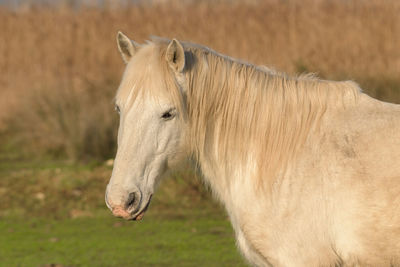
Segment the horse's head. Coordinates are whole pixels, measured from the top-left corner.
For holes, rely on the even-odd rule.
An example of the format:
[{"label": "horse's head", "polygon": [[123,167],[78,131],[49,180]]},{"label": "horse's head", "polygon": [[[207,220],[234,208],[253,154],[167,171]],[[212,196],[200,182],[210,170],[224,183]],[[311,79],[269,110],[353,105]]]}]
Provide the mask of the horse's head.
[{"label": "horse's head", "polygon": [[120,122],[118,134],[118,149],[111,178],[107,187],[105,199],[107,205],[112,211],[115,216],[137,220],[141,219],[149,204],[156,185],[171,162],[176,160],[177,155],[181,152],[184,142],[184,137],[183,102],[185,56],[182,45],[176,39],[164,45],[150,43],[140,46],[121,33],[118,33],[117,40],[119,50],[127,66],[116,97],[116,109],[120,114]]}]

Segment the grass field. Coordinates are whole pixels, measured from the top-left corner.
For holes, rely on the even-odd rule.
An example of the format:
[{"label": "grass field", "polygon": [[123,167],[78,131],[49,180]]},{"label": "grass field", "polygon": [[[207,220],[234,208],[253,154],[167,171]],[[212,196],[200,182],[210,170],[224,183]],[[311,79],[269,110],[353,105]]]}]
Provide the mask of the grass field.
[{"label": "grass field", "polygon": [[230,224],[223,215],[210,214],[203,210],[188,211],[183,214],[170,212],[166,215],[159,215],[157,209],[149,210],[142,222],[128,222],[115,219],[109,214],[98,214],[92,217],[59,220],[39,218],[4,218],[0,220],[0,254],[1,266],[45,266],[51,264],[59,264],[63,266],[245,266],[235,247],[234,239]]},{"label": "grass field", "polygon": [[78,163],[64,160],[44,159],[27,159],[10,147],[0,150],[0,266],[246,266],[235,246],[234,234],[224,210],[212,200],[201,184],[186,167],[169,175],[161,185],[144,219],[140,222],[126,221],[113,217],[104,202],[104,190],[111,173],[111,166],[97,163]]}]

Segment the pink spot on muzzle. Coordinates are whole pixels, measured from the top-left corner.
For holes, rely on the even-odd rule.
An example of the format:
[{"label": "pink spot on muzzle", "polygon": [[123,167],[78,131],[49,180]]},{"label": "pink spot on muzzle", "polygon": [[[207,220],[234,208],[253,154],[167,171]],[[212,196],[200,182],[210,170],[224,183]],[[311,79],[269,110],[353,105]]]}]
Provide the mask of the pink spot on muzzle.
[{"label": "pink spot on muzzle", "polygon": [[120,206],[116,206],[118,207],[113,208],[112,212],[114,216],[118,217],[127,218],[131,215],[121,207]]}]

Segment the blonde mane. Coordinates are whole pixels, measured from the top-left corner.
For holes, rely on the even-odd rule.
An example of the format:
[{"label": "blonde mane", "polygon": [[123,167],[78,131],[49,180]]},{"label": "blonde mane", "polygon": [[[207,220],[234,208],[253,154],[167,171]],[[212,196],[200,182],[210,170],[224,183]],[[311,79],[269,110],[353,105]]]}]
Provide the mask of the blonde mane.
[{"label": "blonde mane", "polygon": [[[223,165],[227,175],[235,169],[234,165],[240,162],[255,162],[257,171],[255,175],[261,184],[265,180],[270,180],[291,161],[307,138],[310,132],[318,128],[321,118],[327,109],[340,105],[344,107],[354,104],[360,91],[359,87],[351,81],[339,82],[321,80],[311,75],[303,75],[292,77],[275,71],[263,66],[256,66],[227,57],[200,45],[184,42],[185,56],[185,74],[187,83],[183,98],[179,85],[165,60],[165,55],[168,39],[154,38],[141,49],[149,49],[147,58],[151,57],[156,60],[137,72],[147,78],[146,84],[137,87],[153,96],[161,93],[171,98],[182,113],[187,125],[187,135],[188,149],[197,160],[208,157]],[[163,75],[165,85],[154,84],[158,79],[151,79],[156,75]],[[138,66],[144,66],[140,59],[135,61]],[[136,73],[127,66],[128,73]],[[125,100],[129,91],[125,90]],[[142,80],[129,78],[129,80]],[[120,87],[119,94],[123,91]]]}]

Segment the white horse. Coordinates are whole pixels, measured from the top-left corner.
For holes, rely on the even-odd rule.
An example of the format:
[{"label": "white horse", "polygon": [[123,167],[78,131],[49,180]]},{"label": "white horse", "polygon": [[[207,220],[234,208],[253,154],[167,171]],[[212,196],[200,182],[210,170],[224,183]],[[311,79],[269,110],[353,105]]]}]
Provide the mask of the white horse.
[{"label": "white horse", "polygon": [[148,206],[157,183],[165,170],[184,156],[192,156],[200,167],[205,180],[226,208],[233,226],[239,248],[250,263],[260,266],[400,266],[400,106],[378,101],[364,94],[354,82],[324,81],[311,76],[292,77],[226,57],[199,45],[157,38],[141,46],[118,32],[118,47],[127,66],[116,96],[116,108],[121,115],[118,137],[118,150],[111,179],[106,189],[106,202],[114,215],[127,219],[140,220]]}]

